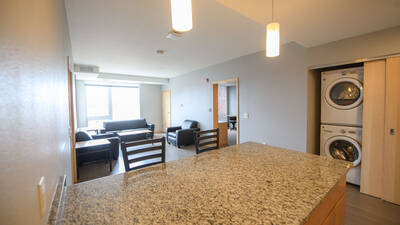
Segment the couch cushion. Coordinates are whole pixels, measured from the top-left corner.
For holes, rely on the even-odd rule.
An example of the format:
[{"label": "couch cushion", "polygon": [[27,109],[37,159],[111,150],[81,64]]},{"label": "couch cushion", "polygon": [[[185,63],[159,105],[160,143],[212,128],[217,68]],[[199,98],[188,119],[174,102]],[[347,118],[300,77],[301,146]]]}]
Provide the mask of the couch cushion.
[{"label": "couch cushion", "polygon": [[197,128],[197,121],[187,120],[185,120],[182,125],[182,129]]},{"label": "couch cushion", "polygon": [[176,136],[176,132],[170,132],[169,131],[168,136],[173,137],[175,138]]},{"label": "couch cushion", "polygon": [[132,120],[116,121],[112,121],[104,122],[103,125],[105,129],[105,131],[111,131],[128,130],[140,128],[145,128],[147,127],[147,123],[145,119],[138,119],[136,120]]},{"label": "couch cushion", "polygon": [[76,132],[75,136],[76,142],[85,141],[91,140],[93,139],[91,135],[88,132],[84,131],[80,131]]}]

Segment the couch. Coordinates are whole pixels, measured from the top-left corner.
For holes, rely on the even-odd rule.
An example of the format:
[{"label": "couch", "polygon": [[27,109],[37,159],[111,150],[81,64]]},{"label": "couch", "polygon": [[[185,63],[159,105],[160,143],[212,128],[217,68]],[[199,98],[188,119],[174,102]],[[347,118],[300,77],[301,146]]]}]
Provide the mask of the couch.
[{"label": "couch", "polygon": [[124,131],[143,130],[151,130],[151,133],[147,134],[138,134],[126,136],[125,135],[121,141],[125,141],[125,142],[141,140],[149,138],[153,138],[154,134],[154,130],[155,128],[154,124],[148,124],[145,119],[137,119],[135,120],[111,121],[104,122],[103,125],[104,129],[101,130],[101,134],[99,135],[109,134],[113,134],[115,137],[118,132]]},{"label": "couch", "polygon": [[[93,140],[96,139],[103,139],[105,138],[109,140],[111,144],[110,146],[112,154],[112,158],[117,161],[119,154],[119,138],[112,134],[110,134],[91,135],[85,131],[79,131],[75,133],[76,142]],[[89,155],[81,156],[80,160],[78,161],[83,162],[88,162],[101,160],[106,159],[108,158],[107,153],[103,152],[97,152],[99,153],[94,153]],[[94,150],[95,151],[97,147],[90,147],[90,150]]]},{"label": "couch", "polygon": [[185,120],[181,126],[170,127],[166,129],[166,136],[168,144],[172,144],[178,147],[179,148],[183,145],[190,145],[194,144],[194,132],[197,131],[201,131],[198,127],[198,123],[197,121],[189,120]]}]

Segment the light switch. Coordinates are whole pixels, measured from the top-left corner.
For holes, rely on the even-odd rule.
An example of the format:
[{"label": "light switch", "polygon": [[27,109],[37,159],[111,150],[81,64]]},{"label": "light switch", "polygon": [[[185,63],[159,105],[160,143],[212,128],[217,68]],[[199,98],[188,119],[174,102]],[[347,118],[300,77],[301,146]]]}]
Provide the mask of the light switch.
[{"label": "light switch", "polygon": [[244,119],[248,119],[249,118],[249,114],[248,113],[244,113],[243,116]]},{"label": "light switch", "polygon": [[43,218],[45,214],[46,203],[45,198],[45,192],[46,192],[45,188],[45,184],[44,177],[41,177],[41,178],[37,186],[38,196],[39,201],[40,217]]}]

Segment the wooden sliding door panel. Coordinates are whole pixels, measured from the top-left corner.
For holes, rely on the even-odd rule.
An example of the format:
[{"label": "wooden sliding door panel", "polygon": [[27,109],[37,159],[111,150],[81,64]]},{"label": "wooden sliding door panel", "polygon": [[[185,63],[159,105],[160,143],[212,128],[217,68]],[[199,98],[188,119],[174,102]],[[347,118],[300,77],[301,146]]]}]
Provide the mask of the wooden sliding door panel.
[{"label": "wooden sliding door panel", "polygon": [[396,57],[394,58],[388,58],[386,65],[386,100],[385,123],[385,140],[384,163],[383,186],[383,199],[400,205],[400,132],[400,61],[400,57]]},{"label": "wooden sliding door panel", "polygon": [[360,191],[363,193],[377,197],[382,197],[383,167],[383,156],[385,136],[385,92],[386,60],[378,60],[376,61],[366,62],[364,65],[364,91],[363,114],[363,125],[362,148],[362,168]]}]

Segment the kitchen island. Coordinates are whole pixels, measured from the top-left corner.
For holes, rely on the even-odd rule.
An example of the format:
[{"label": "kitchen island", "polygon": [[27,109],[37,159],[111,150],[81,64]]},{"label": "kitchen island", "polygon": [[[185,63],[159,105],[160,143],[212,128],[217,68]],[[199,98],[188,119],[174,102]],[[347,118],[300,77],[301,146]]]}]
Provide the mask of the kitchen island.
[{"label": "kitchen island", "polygon": [[74,185],[68,187],[59,207],[56,220],[56,224],[275,224],[344,224],[345,182],[345,176],[350,166],[347,162],[255,143],[249,142],[242,144],[228,147],[187,158],[134,171],[102,178]]}]

